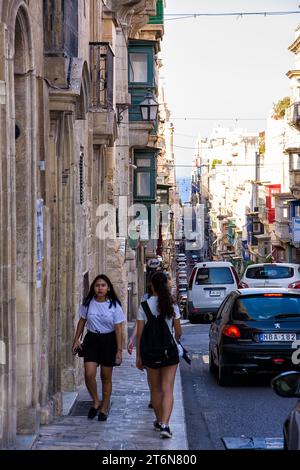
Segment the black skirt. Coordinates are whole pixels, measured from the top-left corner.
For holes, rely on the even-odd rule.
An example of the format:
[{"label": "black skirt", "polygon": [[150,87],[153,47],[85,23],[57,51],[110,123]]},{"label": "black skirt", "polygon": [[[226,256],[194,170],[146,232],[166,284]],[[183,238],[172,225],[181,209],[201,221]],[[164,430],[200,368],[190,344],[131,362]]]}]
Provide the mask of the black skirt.
[{"label": "black skirt", "polygon": [[87,332],[84,338],[83,345],[83,352],[84,362],[94,362],[100,365],[108,367],[113,367],[115,364],[115,359],[117,351],[117,344],[115,331],[108,333],[99,333]]}]

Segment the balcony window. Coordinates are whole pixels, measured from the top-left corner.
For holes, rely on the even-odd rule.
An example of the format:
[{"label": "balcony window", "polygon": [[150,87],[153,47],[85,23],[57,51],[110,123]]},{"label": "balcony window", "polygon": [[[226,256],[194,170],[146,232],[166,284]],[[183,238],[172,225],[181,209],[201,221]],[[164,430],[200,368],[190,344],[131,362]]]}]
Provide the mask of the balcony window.
[{"label": "balcony window", "polygon": [[293,153],[291,154],[290,155],[290,169],[291,171],[296,170],[300,170],[300,153]]},{"label": "balcony window", "polygon": [[129,81],[132,83],[147,83],[148,79],[148,65],[147,67],[148,55],[145,53],[130,53],[129,56]]},{"label": "balcony window", "polygon": [[137,177],[136,181],[137,181],[136,189],[136,193],[137,197],[144,197],[142,196],[150,197],[151,195],[151,177],[150,172],[139,172],[138,174],[137,172]]},{"label": "balcony window", "polygon": [[131,95],[131,106],[129,110],[129,119],[132,121],[141,121],[142,119],[139,105],[144,99],[149,88],[153,91],[154,87],[154,42],[150,41],[143,41],[133,40],[129,42],[128,69],[129,91]]},{"label": "balcony window", "polygon": [[300,217],[300,205],[295,205],[294,208],[294,216],[296,217]]},{"label": "balcony window", "polygon": [[259,223],[253,223],[253,233],[258,233],[258,235],[261,231],[261,224]]},{"label": "balcony window", "polygon": [[135,152],[134,163],[137,168],[135,169],[134,186],[134,199],[139,200],[154,200],[155,198],[155,152],[148,151],[144,151],[140,150]]},{"label": "balcony window", "polygon": [[150,168],[151,166],[151,160],[148,158],[136,158],[136,165],[138,168],[145,167]]},{"label": "balcony window", "polygon": [[109,43],[101,42],[91,42],[90,45],[91,83],[91,104],[92,108],[97,108],[112,109],[114,97],[113,94],[113,85],[114,55],[110,46]]}]

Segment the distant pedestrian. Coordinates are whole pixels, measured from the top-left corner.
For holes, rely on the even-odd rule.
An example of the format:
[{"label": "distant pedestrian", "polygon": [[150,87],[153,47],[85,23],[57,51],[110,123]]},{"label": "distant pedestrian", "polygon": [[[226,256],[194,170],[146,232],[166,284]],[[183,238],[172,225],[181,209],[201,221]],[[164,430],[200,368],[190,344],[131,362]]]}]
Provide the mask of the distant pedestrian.
[{"label": "distant pedestrian", "polygon": [[[88,413],[88,418],[93,419],[99,411],[98,420],[105,421],[108,415],[110,406],[110,399],[112,391],[112,375],[113,367],[122,363],[122,324],[126,319],[119,300],[115,292],[113,285],[106,275],[102,274],[96,277],[92,283],[88,294],[84,300],[80,310],[80,317],[73,342],[72,349],[74,354],[82,348],[84,360],[85,380],[86,386],[93,400],[93,404]],[[102,384],[102,401],[100,402],[98,395],[96,379],[97,366],[101,365],[101,371],[100,375]],[[82,346],[79,339],[83,332],[85,324],[87,325],[87,331]]]},{"label": "distant pedestrian", "polygon": [[[179,309],[172,299],[168,277],[163,272],[157,272],[151,278],[151,283],[153,294],[148,300],[142,303],[138,311],[137,320],[137,331],[136,344],[137,352],[136,365],[141,370],[147,369],[148,378],[151,388],[152,402],[156,417],[154,424],[155,430],[160,431],[160,437],[172,437],[172,433],[169,426],[169,422],[173,407],[173,394],[174,384],[177,367],[179,362],[179,358],[176,344],[172,335],[172,330],[174,325],[175,339],[178,341],[181,335],[180,314]],[[155,344],[155,351],[148,347],[146,341],[148,337],[148,345],[152,333],[152,344]],[[164,359],[158,359],[158,352],[160,348],[165,354]]]}]

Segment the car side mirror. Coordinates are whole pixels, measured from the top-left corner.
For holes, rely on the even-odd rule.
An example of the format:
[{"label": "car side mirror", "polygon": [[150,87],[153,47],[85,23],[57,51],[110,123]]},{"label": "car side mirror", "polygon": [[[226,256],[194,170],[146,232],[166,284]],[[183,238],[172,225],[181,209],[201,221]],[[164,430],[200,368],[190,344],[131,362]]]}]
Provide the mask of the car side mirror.
[{"label": "car side mirror", "polygon": [[285,372],[275,377],[271,382],[271,386],[274,390],[277,395],[284,397],[300,397],[300,372],[294,371],[289,372]]}]

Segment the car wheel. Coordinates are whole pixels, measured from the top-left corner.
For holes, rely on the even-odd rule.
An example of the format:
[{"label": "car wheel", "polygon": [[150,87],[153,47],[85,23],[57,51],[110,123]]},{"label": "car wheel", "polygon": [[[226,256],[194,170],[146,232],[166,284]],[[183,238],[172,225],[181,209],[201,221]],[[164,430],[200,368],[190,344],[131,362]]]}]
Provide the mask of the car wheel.
[{"label": "car wheel", "polygon": [[230,384],[232,380],[232,375],[231,371],[229,367],[224,365],[224,364],[221,357],[219,355],[218,374],[218,384],[221,386],[226,386]]},{"label": "car wheel", "polygon": [[217,367],[215,363],[214,362],[212,352],[210,348],[209,353],[209,369],[210,373],[215,374],[216,370],[217,372]]}]

